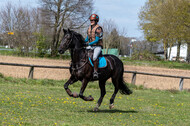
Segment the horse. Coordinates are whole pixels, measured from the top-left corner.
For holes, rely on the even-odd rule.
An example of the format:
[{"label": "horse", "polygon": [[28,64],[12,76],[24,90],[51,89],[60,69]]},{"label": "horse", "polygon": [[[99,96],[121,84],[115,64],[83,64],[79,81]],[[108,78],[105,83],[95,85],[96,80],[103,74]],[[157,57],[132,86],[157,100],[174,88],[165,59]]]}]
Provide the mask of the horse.
[{"label": "horse", "polygon": [[[72,30],[68,29],[63,29],[64,35],[59,47],[58,50],[59,53],[62,54],[68,49],[70,50],[71,56],[71,63],[70,68],[69,70],[71,75],[68,81],[64,84],[64,88],[69,96],[74,98],[78,98],[79,97],[84,100],[87,101],[93,101],[94,99],[91,95],[87,97],[83,95],[88,83],[91,81],[99,81],[99,86],[101,93],[101,94],[95,108],[94,107],[94,111],[98,111],[104,97],[106,93],[105,85],[107,80],[110,78],[112,79],[112,82],[115,88],[112,97],[110,98],[110,102],[109,107],[110,109],[114,108],[114,100],[119,90],[121,94],[128,95],[132,94],[132,92],[127,86],[124,81],[123,77],[124,69],[122,61],[117,57],[113,55],[112,55],[107,54],[102,56],[105,57],[105,58],[107,62],[107,66],[104,68],[99,68],[99,74],[100,72],[99,78],[95,79],[93,77],[93,67],[91,63],[90,62],[89,57],[93,55],[93,52],[84,48],[86,47],[84,43],[85,43],[84,39],[82,35]],[[76,82],[77,81],[81,81],[82,83],[81,89],[79,94],[75,93],[71,93],[73,92],[67,87],[72,84]]]}]

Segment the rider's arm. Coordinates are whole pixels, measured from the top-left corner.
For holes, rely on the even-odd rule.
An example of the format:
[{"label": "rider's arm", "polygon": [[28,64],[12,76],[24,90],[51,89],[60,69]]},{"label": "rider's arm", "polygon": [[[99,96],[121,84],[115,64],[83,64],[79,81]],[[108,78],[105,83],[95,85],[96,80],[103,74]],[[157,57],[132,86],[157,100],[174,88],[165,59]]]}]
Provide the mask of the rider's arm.
[{"label": "rider's arm", "polygon": [[100,38],[101,37],[96,36],[95,40],[89,43],[89,45],[92,45],[98,43],[98,42]]},{"label": "rider's arm", "polygon": [[101,38],[102,40],[103,35],[103,31],[101,27],[99,27],[96,29],[95,36],[96,36],[94,41],[90,42],[89,45],[92,45],[98,43]]},{"label": "rider's arm", "polygon": [[85,40],[85,42],[88,42],[89,41],[88,36],[87,36]]}]

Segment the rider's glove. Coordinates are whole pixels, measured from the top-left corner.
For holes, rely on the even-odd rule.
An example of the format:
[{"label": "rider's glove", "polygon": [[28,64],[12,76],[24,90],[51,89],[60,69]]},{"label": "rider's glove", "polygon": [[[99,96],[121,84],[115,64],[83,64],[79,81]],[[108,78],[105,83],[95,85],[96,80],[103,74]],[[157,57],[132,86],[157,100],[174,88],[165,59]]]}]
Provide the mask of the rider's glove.
[{"label": "rider's glove", "polygon": [[83,43],[83,47],[84,45],[85,47],[90,45],[87,43]]}]

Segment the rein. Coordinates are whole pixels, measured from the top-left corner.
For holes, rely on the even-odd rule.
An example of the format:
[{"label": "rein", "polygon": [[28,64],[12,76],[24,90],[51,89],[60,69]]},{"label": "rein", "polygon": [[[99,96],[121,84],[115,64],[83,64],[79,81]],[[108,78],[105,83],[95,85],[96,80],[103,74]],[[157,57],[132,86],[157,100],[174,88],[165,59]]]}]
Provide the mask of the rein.
[{"label": "rein", "polygon": [[[72,74],[74,74],[76,79],[77,77],[76,75],[78,74],[76,72],[85,67],[84,66],[86,66],[87,63],[88,63],[88,58],[86,58],[87,56],[85,53],[84,58],[81,59],[81,60],[78,61],[77,63],[74,63],[71,61],[71,70],[72,70]],[[80,65],[81,62],[84,62],[82,65]],[[81,50],[81,49],[80,49]],[[85,61],[85,62],[84,61]],[[79,65],[80,65],[80,66]]]},{"label": "rein", "polygon": [[75,71],[82,69],[88,62],[88,60],[86,60],[86,62],[79,67],[73,67],[71,68],[74,72]]},{"label": "rein", "polygon": [[[85,53],[84,58],[81,59],[81,60],[79,60],[77,63],[74,63],[71,61],[72,66],[71,68],[73,71],[76,71],[82,69],[88,63],[88,59],[86,57],[87,57]],[[75,50],[82,50],[84,47],[81,47],[76,49],[72,48],[71,50],[73,50],[73,55],[75,55]],[[75,35],[72,34],[73,37],[75,37],[76,40],[79,41],[79,39]],[[81,62],[84,62],[80,67],[79,65]],[[85,62],[84,61],[85,61]]]}]

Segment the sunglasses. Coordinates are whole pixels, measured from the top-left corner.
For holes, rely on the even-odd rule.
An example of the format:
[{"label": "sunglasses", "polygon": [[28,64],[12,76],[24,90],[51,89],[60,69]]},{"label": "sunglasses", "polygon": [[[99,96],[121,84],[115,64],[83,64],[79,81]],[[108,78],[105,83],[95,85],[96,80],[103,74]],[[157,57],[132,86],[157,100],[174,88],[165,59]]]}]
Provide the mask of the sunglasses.
[{"label": "sunglasses", "polygon": [[90,20],[91,22],[96,20]]}]

